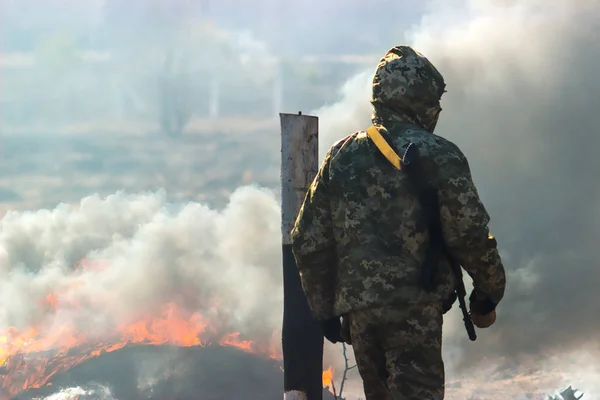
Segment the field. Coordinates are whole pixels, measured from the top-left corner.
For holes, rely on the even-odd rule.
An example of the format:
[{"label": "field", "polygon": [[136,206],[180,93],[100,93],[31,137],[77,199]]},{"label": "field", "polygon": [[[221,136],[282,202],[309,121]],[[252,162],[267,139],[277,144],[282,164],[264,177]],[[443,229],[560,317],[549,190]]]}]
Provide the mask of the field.
[{"label": "field", "polygon": [[[103,131],[86,127],[73,127],[54,132],[6,132],[0,139],[0,165],[2,172],[0,179],[0,211],[52,208],[61,203],[78,203],[82,198],[96,193],[104,197],[121,190],[130,193],[165,190],[168,198],[174,202],[196,201],[220,208],[235,188],[245,184],[257,184],[277,191],[279,187],[280,149],[279,126],[277,119],[260,121],[239,120],[219,121],[193,121],[183,136],[172,138],[153,132],[152,128],[120,126],[106,126]],[[458,379],[454,376],[448,376],[447,399],[512,399],[519,398],[546,399],[547,387],[565,388],[570,384],[578,385],[559,368],[548,368],[538,362],[511,364],[494,371],[482,371],[471,379]],[[558,365],[555,359],[551,365]]]},{"label": "field", "polygon": [[2,214],[11,209],[31,209],[52,207],[61,202],[76,202],[86,196],[96,193],[105,196],[121,190],[132,193],[164,189],[172,201],[199,201],[214,205],[221,204],[236,187],[251,183],[275,189],[279,186],[280,145],[278,121],[234,121],[225,124],[218,121],[210,123],[194,122],[182,137],[170,138],[141,128],[102,132],[96,129],[81,129],[79,134],[64,130],[58,133],[6,133],[0,140],[0,166],[2,173],[0,180],[0,201]]}]

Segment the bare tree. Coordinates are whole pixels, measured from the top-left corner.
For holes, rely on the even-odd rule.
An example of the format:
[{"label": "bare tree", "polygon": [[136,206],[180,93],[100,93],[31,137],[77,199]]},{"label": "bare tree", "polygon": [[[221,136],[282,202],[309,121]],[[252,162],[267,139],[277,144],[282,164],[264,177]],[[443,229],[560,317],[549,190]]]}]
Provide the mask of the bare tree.
[{"label": "bare tree", "polygon": [[174,137],[180,136],[193,115],[193,111],[191,91],[191,87],[188,74],[180,69],[174,59],[174,52],[173,45],[167,48],[159,78],[158,99],[158,106],[159,110],[161,131],[169,136]]},{"label": "bare tree", "polygon": [[340,390],[339,395],[341,400],[342,397],[344,386],[347,379],[347,375],[349,371],[357,367],[357,365],[355,364],[351,366],[349,364],[349,359],[347,353],[347,347],[345,343],[342,343],[342,347],[345,365],[345,368],[342,377],[340,385]]},{"label": "bare tree", "polygon": [[[157,123],[161,132],[170,136],[179,136],[192,117],[194,110],[193,95],[195,91],[192,78],[196,72],[194,69],[198,52],[196,38],[192,34],[195,25],[203,25],[199,5],[189,1],[180,1],[175,4],[159,0],[146,0],[142,2],[133,2],[122,0],[106,0],[104,7],[106,31],[111,33],[107,39],[111,45],[111,51],[116,54],[122,69],[121,74],[127,71],[127,77],[139,91],[140,97],[147,99],[149,117]],[[123,15],[128,15],[124,20]]]},{"label": "bare tree", "polygon": [[340,383],[339,392],[338,394],[337,389],[332,375],[331,379],[331,387],[333,394],[334,399],[339,400],[343,400],[343,397],[342,397],[345,385],[348,378],[348,372],[358,366],[356,364],[350,365],[348,356],[347,351],[347,347],[345,343],[342,343],[342,350],[344,358],[344,362],[345,364],[344,369]]}]

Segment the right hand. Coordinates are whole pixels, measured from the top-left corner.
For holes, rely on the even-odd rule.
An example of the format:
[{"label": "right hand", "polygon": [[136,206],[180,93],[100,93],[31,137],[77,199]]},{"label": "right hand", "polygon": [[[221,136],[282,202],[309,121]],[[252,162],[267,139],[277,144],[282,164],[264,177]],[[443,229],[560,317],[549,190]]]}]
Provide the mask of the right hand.
[{"label": "right hand", "polygon": [[496,304],[492,302],[488,296],[474,289],[469,298],[470,313],[471,319],[474,325],[479,328],[487,328],[494,324],[496,320]]},{"label": "right hand", "polygon": [[474,312],[472,310],[470,314],[474,325],[478,328],[487,328],[494,324],[496,320],[496,312],[494,309],[493,311],[489,313],[484,315],[476,313],[472,313]]}]

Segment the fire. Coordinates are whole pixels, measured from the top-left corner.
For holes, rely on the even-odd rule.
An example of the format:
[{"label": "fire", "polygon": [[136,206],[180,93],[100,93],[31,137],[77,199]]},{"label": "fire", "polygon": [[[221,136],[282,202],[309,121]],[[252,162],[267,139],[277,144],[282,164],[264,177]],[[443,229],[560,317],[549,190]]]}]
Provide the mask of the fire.
[{"label": "fire", "polygon": [[254,342],[246,340],[239,340],[239,332],[234,332],[223,337],[219,342],[220,345],[225,346],[233,346],[249,352],[253,352],[253,348]]},{"label": "fire", "polygon": [[[260,342],[249,340],[237,332],[222,334],[223,328],[200,313],[191,313],[172,301],[150,314],[139,316],[128,323],[117,326],[101,339],[92,338],[72,326],[65,325],[47,332],[40,327],[32,327],[25,329],[18,329],[11,327],[0,333],[0,399],[9,398],[27,390],[50,385],[53,377],[89,359],[118,350],[130,345],[173,345],[183,347],[197,346],[202,347],[215,345],[235,347],[242,351],[267,357],[276,360],[282,360],[280,345],[280,332],[273,332],[272,336]],[[39,305],[43,309],[56,310],[62,307],[76,308],[79,306],[74,296],[69,296],[68,290],[78,287],[83,283],[74,279],[69,286],[42,298]],[[83,261],[77,266],[76,271],[105,268],[106,263]],[[323,374],[323,386],[331,386],[333,381],[333,371],[330,366]]]},{"label": "fire", "polygon": [[84,335],[66,330],[49,337],[41,337],[36,329],[20,332],[11,328],[0,337],[0,361],[7,372],[1,382],[0,387],[12,395],[24,390],[41,387],[47,384],[52,377],[88,359],[134,344],[154,345],[169,344],[183,347],[198,346],[212,346],[211,338],[215,338],[214,342],[224,346],[232,346],[249,353],[260,354],[276,359],[282,358],[272,342],[265,346],[253,341],[240,339],[240,334],[236,332],[225,335],[219,338],[207,319],[197,312],[187,316],[174,302],[164,305],[158,317],[146,316],[132,323],[120,326],[114,336],[114,340],[103,343],[90,343]]},{"label": "fire", "polygon": [[[41,334],[39,329],[31,328],[24,330],[10,328],[0,334],[0,393],[10,397],[28,389],[39,388],[49,384],[51,379],[58,373],[63,372],[84,361],[108,352],[112,352],[129,345],[159,345],[166,344],[184,347],[197,346],[205,347],[215,344],[223,346],[232,346],[249,353],[260,354],[280,361],[281,355],[277,345],[277,331],[263,343],[243,339],[238,331],[220,336],[217,326],[199,313],[189,313],[175,303],[167,303],[156,313],[145,315],[132,322],[119,326],[101,342],[92,339],[68,326],[53,330],[51,334]],[[60,306],[59,296],[50,293],[45,299],[42,306],[55,308]]]},{"label": "fire", "polygon": [[329,366],[327,370],[323,371],[322,375],[322,379],[323,387],[327,387],[332,388],[333,378],[333,370],[331,366]]}]

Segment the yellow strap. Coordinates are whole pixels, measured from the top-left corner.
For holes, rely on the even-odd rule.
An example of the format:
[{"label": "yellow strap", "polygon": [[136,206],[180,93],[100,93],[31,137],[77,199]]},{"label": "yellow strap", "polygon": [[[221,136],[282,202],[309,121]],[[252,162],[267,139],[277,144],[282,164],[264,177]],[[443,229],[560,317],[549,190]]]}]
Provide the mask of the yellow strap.
[{"label": "yellow strap", "polygon": [[401,163],[402,159],[398,156],[391,147],[385,140],[375,126],[370,126],[366,131],[367,134],[371,139],[380,151],[397,170],[401,170]]}]

